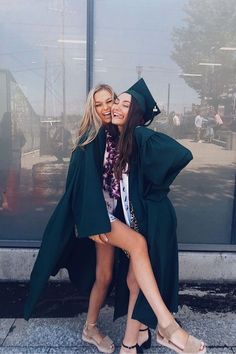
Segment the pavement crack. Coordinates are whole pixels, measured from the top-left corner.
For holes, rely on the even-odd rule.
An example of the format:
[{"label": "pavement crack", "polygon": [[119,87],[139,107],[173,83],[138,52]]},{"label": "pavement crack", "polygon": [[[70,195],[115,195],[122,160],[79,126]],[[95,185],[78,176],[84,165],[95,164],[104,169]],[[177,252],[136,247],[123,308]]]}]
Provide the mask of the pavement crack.
[{"label": "pavement crack", "polygon": [[9,334],[13,332],[16,327],[15,325],[16,319],[15,317],[14,321],[8,331],[4,339],[1,344],[1,346],[4,346],[4,344]]}]

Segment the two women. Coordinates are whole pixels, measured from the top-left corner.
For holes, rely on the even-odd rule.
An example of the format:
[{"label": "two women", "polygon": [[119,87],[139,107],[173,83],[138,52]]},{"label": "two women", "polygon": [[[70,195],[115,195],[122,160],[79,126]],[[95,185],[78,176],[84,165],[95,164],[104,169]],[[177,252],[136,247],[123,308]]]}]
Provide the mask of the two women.
[{"label": "two women", "polygon": [[[180,170],[191,158],[191,154],[183,148],[179,154],[173,156],[173,142],[169,142],[171,152],[167,148],[167,160],[171,159],[172,165],[162,171],[163,163],[154,156],[163,153],[167,136],[157,135],[144,127],[133,129],[138,125],[153,118],[152,111],[154,107],[150,93],[142,82],[142,88],[141,93],[137,91],[137,87],[119,97],[118,105],[122,101],[122,109],[114,109],[113,119],[125,126],[124,132],[128,133],[131,127],[132,134],[125,135],[121,132],[119,144],[119,149],[113,158],[107,159],[113,147],[107,143],[106,153],[104,162],[104,131],[99,132],[95,138],[82,149],[78,147],[72,157],[68,175],[66,192],[57,207],[46,228],[41,248],[31,276],[31,292],[26,307],[25,318],[28,318],[37,299],[49,276],[53,271],[69,241],[73,236],[75,224],[80,240],[90,237],[99,243],[104,243],[118,247],[127,251],[130,258],[130,272],[142,291],[141,300],[145,297],[154,314],[158,319],[158,341],[164,345],[172,346],[175,351],[185,353],[205,353],[204,344],[188,335],[177,325],[162,299],[154,276],[148,254],[147,244],[144,237],[115,218],[113,212],[118,199],[123,194],[123,207],[128,223],[132,221],[132,213],[140,231],[147,229],[147,235],[156,230],[152,223],[152,217],[154,213],[157,192],[160,200],[165,198],[169,185]],[[136,343],[124,343],[121,352],[136,352]],[[103,171],[103,161],[109,172],[107,176]],[[136,177],[133,171],[137,171],[141,165],[142,169]],[[172,207],[167,203],[164,209],[170,211]],[[42,263],[46,257],[47,261],[42,271]],[[135,300],[128,309],[131,314]],[[143,213],[147,211],[148,219],[143,218]],[[129,135],[130,139],[127,145],[125,137]],[[143,311],[137,313],[139,321]],[[49,260],[49,253],[54,256]],[[145,322],[152,321],[152,316]],[[156,152],[156,145],[160,148]],[[128,193],[127,186],[131,187]],[[146,190],[141,190],[143,185]],[[136,119],[134,125],[132,119]],[[129,181],[125,176],[129,175]],[[104,184],[105,194],[102,188]],[[168,218],[164,221],[168,223]],[[132,180],[135,176],[136,181]]]}]

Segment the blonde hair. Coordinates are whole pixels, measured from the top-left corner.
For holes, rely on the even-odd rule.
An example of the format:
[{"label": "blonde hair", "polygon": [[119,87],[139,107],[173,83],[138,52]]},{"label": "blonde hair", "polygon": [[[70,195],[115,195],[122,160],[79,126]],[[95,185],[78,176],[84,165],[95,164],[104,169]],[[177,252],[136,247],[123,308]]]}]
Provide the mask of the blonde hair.
[{"label": "blonde hair", "polygon": [[75,148],[78,146],[82,147],[85,146],[91,142],[95,139],[102,124],[101,118],[97,114],[94,102],[94,98],[95,94],[101,90],[106,90],[111,93],[113,101],[115,98],[115,94],[113,90],[109,85],[105,84],[100,84],[95,87],[91,89],[88,95],[82,120],[79,128],[77,142]]}]

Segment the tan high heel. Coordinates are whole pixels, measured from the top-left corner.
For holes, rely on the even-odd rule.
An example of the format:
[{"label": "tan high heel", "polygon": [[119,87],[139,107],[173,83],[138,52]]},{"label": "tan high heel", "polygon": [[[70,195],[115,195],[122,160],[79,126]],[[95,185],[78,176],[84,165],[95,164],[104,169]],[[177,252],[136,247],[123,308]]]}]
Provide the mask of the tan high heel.
[{"label": "tan high heel", "polygon": [[[103,335],[99,330],[96,325],[96,323],[90,324],[89,325],[86,321],[82,334],[82,340],[87,343],[95,345],[96,347],[100,352],[110,354],[114,352],[115,348],[114,344],[110,337],[108,336]],[[99,336],[102,338],[101,341],[97,341],[95,338]]]},{"label": "tan high heel", "polygon": [[[157,338],[157,342],[160,344],[169,348],[180,354],[202,354],[206,353],[206,348],[204,343],[198,339],[188,334],[188,338],[183,350],[180,348],[171,341],[171,338],[176,331],[179,330],[180,326],[175,322],[177,321],[173,321],[165,328],[160,327],[162,326],[158,326]],[[204,345],[203,349],[199,349]]]}]

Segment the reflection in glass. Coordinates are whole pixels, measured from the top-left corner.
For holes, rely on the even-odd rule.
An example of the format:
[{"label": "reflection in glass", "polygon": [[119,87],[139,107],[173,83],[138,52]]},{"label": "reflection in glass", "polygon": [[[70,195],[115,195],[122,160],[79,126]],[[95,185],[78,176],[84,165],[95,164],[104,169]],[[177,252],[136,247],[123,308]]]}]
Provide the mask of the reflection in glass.
[{"label": "reflection in glass", "polygon": [[[31,1],[23,0],[19,3],[15,1],[1,4],[0,20],[1,24],[1,49],[0,58],[1,62],[0,79],[0,228],[0,240],[6,239],[17,240],[36,240],[40,239],[47,221],[54,207],[63,193],[71,150],[76,138],[76,134],[85,99],[86,32],[86,0],[77,1],[71,0],[66,1],[56,0]],[[74,60],[83,57],[83,61]]]},{"label": "reflection in glass", "polygon": [[[126,0],[114,1],[105,0],[95,3],[95,58],[102,58],[102,61],[94,61],[94,83],[105,81],[112,85],[117,92],[121,92],[142,76],[150,88],[162,112],[150,128],[172,136],[191,150],[195,158],[176,180],[170,195],[176,207],[179,223],[178,227],[179,241],[185,243],[231,243],[235,177],[236,145],[236,43],[234,14],[236,10],[236,4],[234,0],[197,1],[193,0],[176,1],[172,0],[164,1]],[[104,22],[104,13],[111,13]]]},{"label": "reflection in glass", "polygon": [[[194,160],[176,180],[171,197],[176,207],[179,223],[179,241],[186,243],[231,243],[235,218],[233,212],[235,181],[236,141],[236,36],[234,14],[236,10],[236,0],[220,0],[199,2],[195,0],[148,0],[121,0],[117,1],[103,0],[95,1],[94,26],[94,84],[105,82],[113,86],[118,93],[130,86],[140,77],[144,77],[162,111],[151,128],[165,133],[177,139],[193,152]],[[74,141],[85,98],[86,60],[86,1],[35,0],[1,2],[0,20],[1,24],[0,117],[0,239],[40,239],[45,225],[63,190],[68,165],[70,148]]]}]

